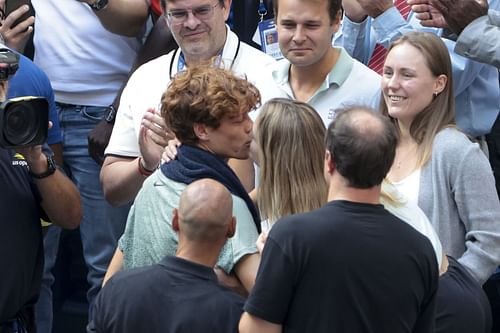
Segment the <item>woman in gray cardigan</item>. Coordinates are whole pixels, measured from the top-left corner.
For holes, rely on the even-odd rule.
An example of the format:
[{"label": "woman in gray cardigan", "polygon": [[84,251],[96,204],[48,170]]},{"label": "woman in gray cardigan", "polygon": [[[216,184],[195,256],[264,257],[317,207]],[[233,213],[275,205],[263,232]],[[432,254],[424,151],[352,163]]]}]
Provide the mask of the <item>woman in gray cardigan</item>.
[{"label": "woman in gray cardigan", "polygon": [[427,33],[412,33],[403,36],[390,47],[386,60],[382,82],[383,99],[382,112],[390,116],[400,132],[400,142],[397,148],[395,161],[388,175],[389,180],[412,201],[416,202],[426,214],[435,228],[442,242],[445,252],[453,256],[468,269],[478,282],[484,283],[500,263],[500,204],[495,188],[495,182],[487,159],[476,143],[472,142],[454,126],[454,102],[450,62],[448,52],[443,42]]},{"label": "woman in gray cardigan", "polygon": [[[418,32],[405,34],[390,46],[385,62],[382,83],[382,113],[389,116],[399,131],[400,138],[394,163],[387,177],[408,200],[417,204],[425,213],[438,233],[445,253],[458,259],[458,264],[453,258],[449,258],[448,272],[441,276],[438,294],[437,332],[464,332],[471,328],[476,332],[488,332],[491,319],[487,301],[480,287],[500,264],[500,203],[495,187],[495,182],[488,160],[476,143],[472,143],[455,125],[454,102],[451,65],[448,51],[441,39],[433,34]],[[467,306],[466,310],[457,306],[457,295]]]}]

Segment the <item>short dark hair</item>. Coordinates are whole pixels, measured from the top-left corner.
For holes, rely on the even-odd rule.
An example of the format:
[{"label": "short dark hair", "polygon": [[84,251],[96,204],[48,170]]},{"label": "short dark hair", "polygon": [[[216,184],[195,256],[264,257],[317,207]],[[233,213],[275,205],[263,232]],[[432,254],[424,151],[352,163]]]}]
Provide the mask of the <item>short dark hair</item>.
[{"label": "short dark hair", "polygon": [[[300,1],[307,2],[318,2],[327,1],[328,3],[328,11],[330,19],[332,22],[336,20],[338,14],[342,7],[342,1],[340,0],[302,0]],[[278,2],[281,0],[273,0],[273,4],[274,16],[277,17],[278,13]]]},{"label": "short dark hair", "polygon": [[337,171],[347,180],[350,187],[365,189],[381,184],[393,164],[395,152],[399,137],[396,128],[387,117],[383,116],[374,110],[363,106],[352,106],[344,109],[336,110],[337,117],[329,126],[326,137],[326,146],[332,157]]},{"label": "short dark hair", "polygon": [[183,144],[197,144],[198,140],[193,128],[195,123],[200,123],[215,129],[220,126],[220,122],[223,117],[237,117],[256,108],[260,103],[260,94],[257,88],[245,79],[235,76],[231,71],[208,64],[204,64],[190,67],[174,76],[161,101],[161,112],[167,126]]}]

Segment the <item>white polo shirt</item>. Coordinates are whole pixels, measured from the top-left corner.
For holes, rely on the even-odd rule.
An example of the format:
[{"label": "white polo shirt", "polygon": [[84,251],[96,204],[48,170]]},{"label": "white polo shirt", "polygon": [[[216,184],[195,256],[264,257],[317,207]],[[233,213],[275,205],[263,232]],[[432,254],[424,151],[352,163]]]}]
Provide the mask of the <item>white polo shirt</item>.
[{"label": "white polo shirt", "polygon": [[[158,108],[163,94],[166,90],[171,79],[178,71],[178,63],[181,51],[172,51],[172,52],[148,62],[137,69],[131,77],[124,90],[121,99],[111,138],[105,153],[119,156],[134,157],[141,156],[138,143],[139,133],[142,118],[147,109],[152,107]],[[263,104],[268,98],[260,83],[264,77],[264,71],[266,67],[275,62],[273,58],[239,40],[237,36],[227,28],[227,37],[222,54],[221,61],[225,68],[231,68],[234,73],[245,77],[261,91]],[[252,114],[252,119],[257,116]]]}]

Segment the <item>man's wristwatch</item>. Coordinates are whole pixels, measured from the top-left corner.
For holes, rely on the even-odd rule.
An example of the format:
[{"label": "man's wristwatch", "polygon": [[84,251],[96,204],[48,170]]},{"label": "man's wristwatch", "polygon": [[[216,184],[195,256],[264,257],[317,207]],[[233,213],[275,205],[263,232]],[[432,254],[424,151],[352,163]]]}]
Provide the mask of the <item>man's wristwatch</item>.
[{"label": "man's wristwatch", "polygon": [[57,168],[56,163],[53,157],[54,156],[49,156],[45,155],[47,159],[48,168],[47,171],[43,172],[39,174],[36,174],[30,171],[29,172],[31,176],[32,177],[38,179],[42,179],[54,174]]},{"label": "man's wristwatch", "polygon": [[95,11],[99,11],[103,9],[107,6],[108,2],[108,0],[96,0],[93,4],[89,4],[90,7]]},{"label": "man's wristwatch", "polygon": [[117,111],[115,107],[113,105],[109,105],[107,108],[107,113],[104,119],[107,123],[114,124]]}]

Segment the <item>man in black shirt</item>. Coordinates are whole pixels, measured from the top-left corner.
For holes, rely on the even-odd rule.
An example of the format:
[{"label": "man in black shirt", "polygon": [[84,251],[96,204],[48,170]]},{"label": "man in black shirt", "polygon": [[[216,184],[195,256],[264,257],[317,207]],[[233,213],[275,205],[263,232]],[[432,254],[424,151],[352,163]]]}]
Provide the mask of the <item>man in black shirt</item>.
[{"label": "man in black shirt", "polygon": [[[39,293],[43,263],[43,250],[41,218],[65,228],[75,228],[79,225],[82,213],[79,194],[72,182],[55,166],[49,146],[35,146],[13,150],[0,147],[0,267],[1,271],[0,278],[0,332],[21,332],[25,329],[30,332],[35,332],[33,310]],[[0,102],[5,99],[8,81],[0,81]]]},{"label": "man in black shirt", "polygon": [[334,332],[338,333],[377,332],[434,332],[435,297],[438,279],[438,268],[431,244],[423,235],[385,210],[379,202],[381,182],[389,170],[394,158],[397,141],[397,133],[389,121],[377,113],[361,108],[353,108],[340,113],[328,129],[325,174],[329,183],[328,203],[321,208],[311,212],[283,218],[272,228],[265,245],[255,285],[245,305],[245,312],[239,326],[241,333],[254,332]]},{"label": "man in black shirt", "polygon": [[232,198],[230,192],[222,184],[210,179],[202,179],[189,184],[181,195],[179,209],[174,209],[172,227],[180,234],[176,257],[167,256],[159,264],[119,272],[108,281],[98,296],[95,304],[94,318],[87,328],[89,333],[161,332],[166,333],[180,332],[231,333],[236,332],[244,301],[241,297],[219,285],[213,269],[220,252],[228,237],[233,237],[236,221],[232,214]]}]

